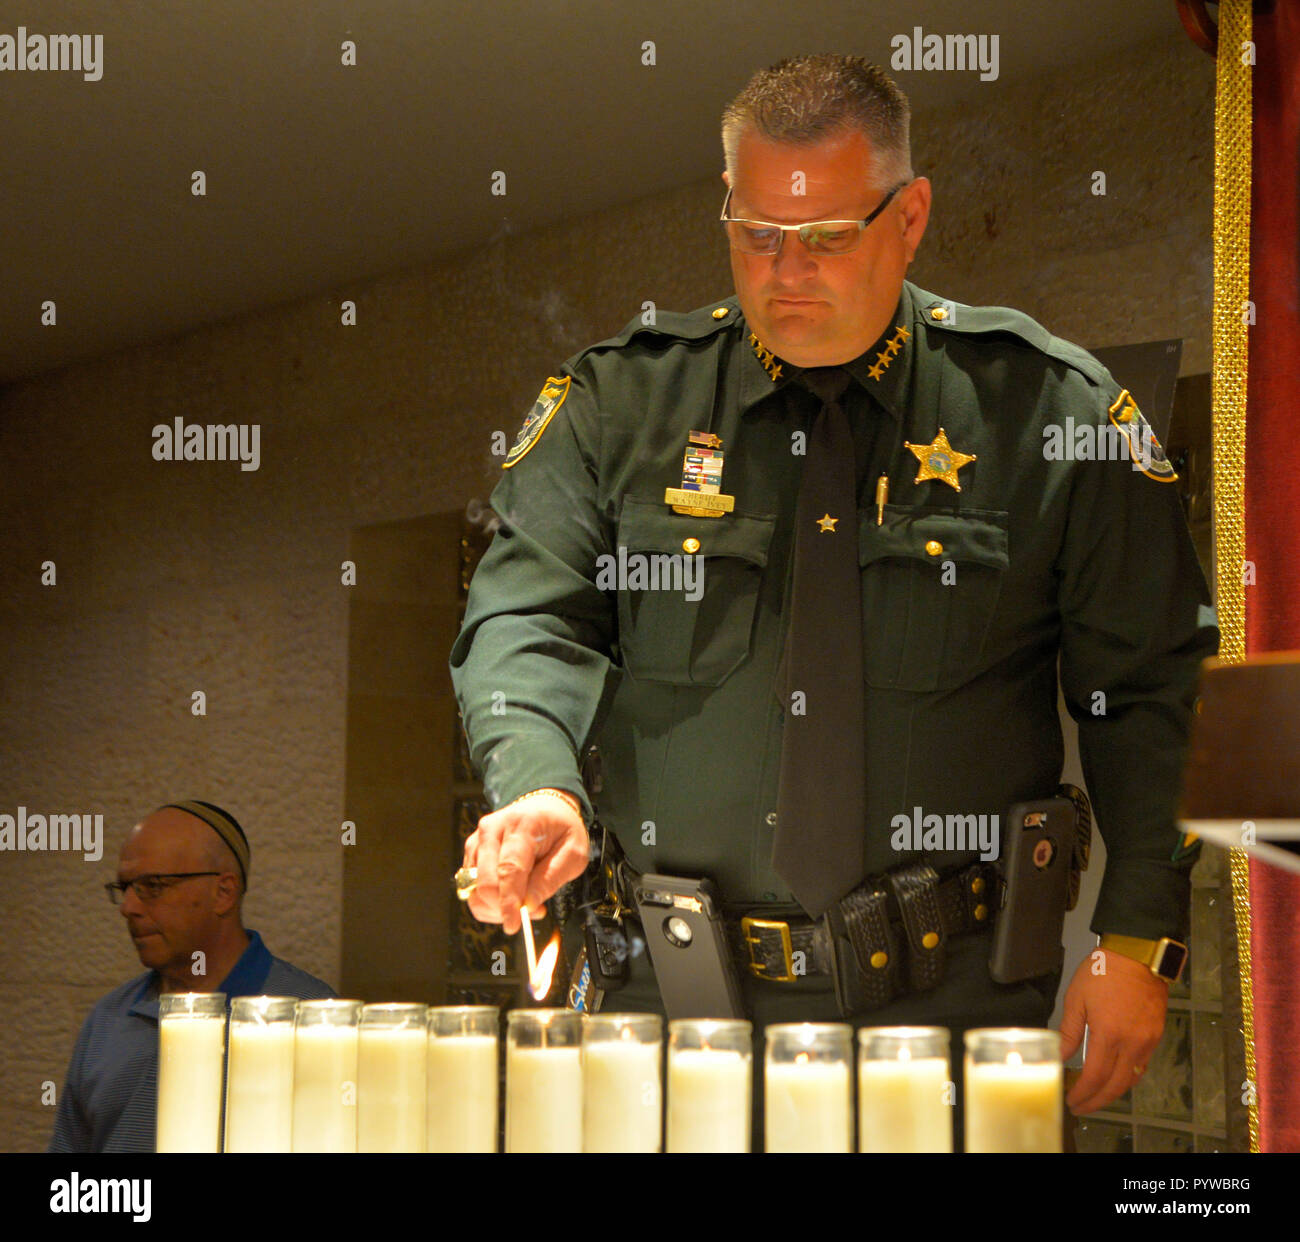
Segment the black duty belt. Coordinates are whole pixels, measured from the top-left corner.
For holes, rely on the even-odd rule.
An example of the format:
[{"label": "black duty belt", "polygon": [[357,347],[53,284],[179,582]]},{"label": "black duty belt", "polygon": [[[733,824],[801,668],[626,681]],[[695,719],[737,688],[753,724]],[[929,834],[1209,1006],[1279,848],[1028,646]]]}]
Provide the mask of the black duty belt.
[{"label": "black duty belt", "polygon": [[[940,881],[933,869],[921,864],[907,865],[868,879],[840,902],[843,924],[863,976],[878,974],[892,983],[887,987],[882,983],[881,993],[897,991],[900,985],[918,989],[934,985],[942,971],[942,947],[951,936],[991,927],[999,902],[1000,873],[991,864],[975,863]],[[773,982],[792,982],[803,976],[834,974],[831,932],[826,922],[799,915],[777,918],[758,913],[727,919],[728,936],[737,963],[755,977]],[[907,983],[902,983],[904,957],[907,961]]]}]

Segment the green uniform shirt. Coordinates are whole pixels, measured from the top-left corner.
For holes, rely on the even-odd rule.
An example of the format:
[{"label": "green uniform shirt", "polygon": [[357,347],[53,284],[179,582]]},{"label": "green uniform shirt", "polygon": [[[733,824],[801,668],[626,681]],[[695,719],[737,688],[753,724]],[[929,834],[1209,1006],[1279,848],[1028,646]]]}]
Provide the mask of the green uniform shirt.
[{"label": "green uniform shirt", "polygon": [[[1186,933],[1190,856],[1179,858],[1173,817],[1199,663],[1218,646],[1213,614],[1163,453],[1135,461],[1078,459],[1104,428],[1111,447],[1146,424],[1099,362],[1014,310],[958,305],[905,283],[892,324],[875,347],[845,367],[855,378],[843,400],[856,439],[865,672],[866,875],[923,856],[944,872],[976,854],[895,850],[895,816],[1000,815],[1014,802],[1054,795],[1064,763],[1056,680],[1079,727],[1084,772],[1109,857],[1092,928],[1152,938]],[[537,787],[565,788],[586,801],[575,759],[586,741],[598,742],[604,762],[599,814],[638,870],[712,877],[728,904],[791,902],[790,891],[770,866],[784,710],[774,691],[790,578],[793,520],[806,439],[819,405],[748,330],[734,298],[686,315],[662,313],[574,356],[542,390],[491,500],[502,523],[476,574],[450,664],[475,762],[495,807]],[[685,516],[664,503],[665,489],[683,485],[683,457],[693,430],[721,437],[722,492],[736,499],[722,517]],[[702,591],[654,588],[611,571],[646,556],[683,558],[686,540],[703,558]],[[925,459],[903,445],[933,446],[942,427],[953,452],[975,457],[956,471],[960,492],[939,478],[915,483]],[[889,500],[877,524],[876,480],[888,473]]]}]

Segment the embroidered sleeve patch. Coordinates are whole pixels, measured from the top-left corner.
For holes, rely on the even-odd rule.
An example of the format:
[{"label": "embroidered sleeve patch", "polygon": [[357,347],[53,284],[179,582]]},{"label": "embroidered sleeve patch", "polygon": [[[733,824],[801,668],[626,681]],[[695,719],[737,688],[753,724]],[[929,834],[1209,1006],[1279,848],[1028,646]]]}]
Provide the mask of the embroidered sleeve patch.
[{"label": "embroidered sleeve patch", "polygon": [[526,417],[503,464],[503,468],[510,468],[523,458],[538,440],[551,419],[567,397],[572,377],[548,377],[532,408]]},{"label": "embroidered sleeve patch", "polygon": [[1178,477],[1163,448],[1158,441],[1150,424],[1141,413],[1132,396],[1124,389],[1109,408],[1110,421],[1126,438],[1130,457],[1134,467],[1151,478],[1164,482],[1175,482]]}]

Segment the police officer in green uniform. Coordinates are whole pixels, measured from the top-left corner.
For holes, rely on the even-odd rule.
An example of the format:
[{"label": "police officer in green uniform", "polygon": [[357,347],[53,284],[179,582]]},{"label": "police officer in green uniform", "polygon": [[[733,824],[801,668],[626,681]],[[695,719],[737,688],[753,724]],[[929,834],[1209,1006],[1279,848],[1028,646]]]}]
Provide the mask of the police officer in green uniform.
[{"label": "police officer in green uniform", "polygon": [[[1094,358],[1012,309],[963,306],[904,280],[930,216],[930,184],[910,170],[907,101],[883,72],[855,58],[818,55],[759,72],[724,115],[725,209],[736,295],[688,314],[662,313],[576,355],[547,380],[510,453],[491,503],[502,522],[476,574],[450,665],[473,754],[493,806],[467,844],[465,862],[479,869],[470,909],[514,933],[523,903],[534,909],[587,866],[593,807],[578,772],[585,745],[598,743],[604,765],[598,812],[634,871],[711,878],[729,915],[795,928],[809,921],[794,889],[829,885],[837,898],[866,877],[919,861],[950,882],[980,856],[973,850],[929,849],[896,828],[914,814],[1003,816],[1011,804],[1055,794],[1063,762],[1056,685],[1078,725],[1084,770],[1109,856],[1091,927],[1105,938],[1068,982],[1062,1035],[1067,1058],[1089,1028],[1088,1060],[1068,1102],[1077,1113],[1100,1108],[1130,1088],[1162,1036],[1170,966],[1187,928],[1191,851],[1182,849],[1172,818],[1200,660],[1216,651],[1217,631],[1165,457],[1132,399]],[[799,885],[791,879],[800,843],[778,823],[783,745],[800,708],[780,673],[791,623],[801,483],[822,411],[840,406],[852,441],[851,511],[816,513],[818,540],[856,534],[861,656],[841,690],[853,708],[865,803],[853,851],[805,848]],[[1061,974],[1001,985],[989,976],[988,906],[968,893],[944,938],[941,977],[848,1016],[857,1024],[1046,1025]],[[841,1019],[844,1012],[825,970],[775,968],[761,951],[740,960],[746,1007],[756,1022]],[[653,978],[643,955],[609,1009],[654,1007]],[[801,381],[832,369],[847,386],[838,397],[820,396]],[[1125,452],[1070,452],[1084,438]]]}]

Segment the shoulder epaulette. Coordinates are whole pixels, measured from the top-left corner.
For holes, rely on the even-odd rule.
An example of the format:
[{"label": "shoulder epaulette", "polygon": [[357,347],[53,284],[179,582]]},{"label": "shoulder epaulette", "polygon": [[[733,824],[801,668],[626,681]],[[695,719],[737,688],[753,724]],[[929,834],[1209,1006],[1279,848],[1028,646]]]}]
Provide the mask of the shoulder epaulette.
[{"label": "shoulder epaulette", "polygon": [[919,316],[928,328],[965,335],[1010,334],[1043,353],[1077,370],[1093,383],[1102,387],[1115,384],[1105,367],[1089,353],[1073,343],[1053,335],[1034,319],[1014,309],[1000,306],[970,306],[954,302],[919,289],[913,289]]},{"label": "shoulder epaulette", "polygon": [[671,339],[697,341],[714,335],[737,322],[740,316],[737,299],[733,296],[686,313],[660,310],[639,314],[629,321],[617,335],[587,347],[572,359],[575,363],[585,355],[594,351],[625,347],[641,336],[654,336]]}]

